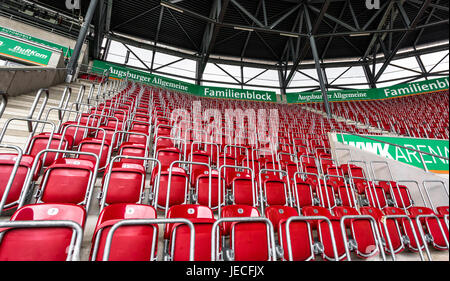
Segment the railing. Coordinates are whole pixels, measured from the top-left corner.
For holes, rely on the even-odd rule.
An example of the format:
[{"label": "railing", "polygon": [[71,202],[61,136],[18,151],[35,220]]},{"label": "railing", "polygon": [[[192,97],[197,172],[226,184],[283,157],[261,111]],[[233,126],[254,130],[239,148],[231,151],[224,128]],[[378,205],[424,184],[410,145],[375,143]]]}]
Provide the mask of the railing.
[{"label": "railing", "polygon": [[1,118],[6,108],[8,101],[7,96],[5,92],[0,92],[0,118]]},{"label": "railing", "polygon": [[332,132],[341,134],[342,140],[344,142],[344,138],[343,134],[346,134],[359,137],[370,140],[378,142],[385,144],[391,145],[395,147],[418,153],[420,157],[420,160],[426,172],[430,172],[423,157],[423,155],[431,156],[434,157],[448,161],[450,161],[450,159],[446,157],[427,152],[422,151],[415,149],[392,143],[380,140],[366,136],[346,131],[335,129]]}]

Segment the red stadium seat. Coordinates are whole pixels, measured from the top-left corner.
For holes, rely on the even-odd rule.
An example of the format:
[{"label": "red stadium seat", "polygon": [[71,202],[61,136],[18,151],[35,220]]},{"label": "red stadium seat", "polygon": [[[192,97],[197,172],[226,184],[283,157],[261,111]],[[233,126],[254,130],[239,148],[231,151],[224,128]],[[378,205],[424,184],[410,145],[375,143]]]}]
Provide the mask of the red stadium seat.
[{"label": "red stadium seat", "polygon": [[[154,225],[138,225],[134,226],[119,227],[114,233],[110,250],[109,261],[150,261],[152,257],[152,249],[154,250],[153,257],[156,257],[157,247],[158,227]],[[104,208],[100,214],[94,232],[90,255],[90,260],[97,261],[103,260],[103,255],[105,248],[107,236],[113,225],[123,220],[138,219],[156,219],[157,215],[156,211],[152,206],[120,203],[118,204],[113,204]]]},{"label": "red stadium seat", "polygon": [[[73,230],[69,228],[56,225],[54,227],[28,228],[22,228],[12,229],[6,228],[0,229],[0,233],[2,236],[0,243],[0,261],[66,261],[68,253],[67,249],[72,243]],[[37,205],[28,205],[21,208],[15,212],[10,221],[14,222],[23,221],[73,221],[83,228],[86,218],[86,212],[82,207],[68,204],[39,204]]]}]

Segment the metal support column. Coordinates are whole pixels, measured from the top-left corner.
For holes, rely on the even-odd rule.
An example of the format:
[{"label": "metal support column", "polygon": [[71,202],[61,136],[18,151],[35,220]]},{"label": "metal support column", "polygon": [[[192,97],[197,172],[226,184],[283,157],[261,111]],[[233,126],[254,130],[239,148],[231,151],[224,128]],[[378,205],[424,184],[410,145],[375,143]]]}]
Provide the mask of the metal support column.
[{"label": "metal support column", "polygon": [[322,93],[325,109],[327,114],[330,119],[331,117],[331,111],[328,99],[326,86],[325,83],[322,70],[321,67],[319,55],[317,50],[317,46],[315,41],[315,37],[312,34],[312,25],[310,16],[308,11],[308,7],[306,5],[304,10],[308,31],[311,50],[314,58],[315,63],[315,67],[317,71],[320,87]]},{"label": "metal support column", "polygon": [[83,25],[81,27],[79,35],[74,49],[73,54],[67,66],[67,72],[66,83],[71,83],[74,78],[78,64],[78,62],[83,44],[86,38],[89,27],[97,6],[99,0],[91,0],[90,4],[87,11]]}]

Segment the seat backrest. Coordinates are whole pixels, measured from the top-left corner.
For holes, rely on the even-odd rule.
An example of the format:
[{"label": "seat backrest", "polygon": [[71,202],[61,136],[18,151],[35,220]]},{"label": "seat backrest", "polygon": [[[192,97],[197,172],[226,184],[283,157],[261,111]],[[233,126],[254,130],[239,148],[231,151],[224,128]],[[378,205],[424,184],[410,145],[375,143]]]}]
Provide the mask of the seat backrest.
[{"label": "seat backrest", "polygon": [[358,211],[355,209],[351,207],[347,207],[339,206],[333,209],[333,210],[336,216],[340,218],[344,216],[355,216],[360,215]]},{"label": "seat backrest", "polygon": [[333,216],[329,210],[323,207],[317,206],[307,206],[303,208],[302,209],[302,214],[305,216],[323,216],[328,218],[332,218]]},{"label": "seat backrest", "polygon": [[86,211],[80,206],[69,204],[30,204],[32,205],[27,205],[17,210],[13,215],[10,220],[13,221],[32,221],[55,220],[69,220],[73,221],[77,223],[83,227],[85,222],[86,216]]},{"label": "seat backrest", "polygon": [[[199,219],[214,219],[214,215],[212,210],[206,206],[196,205],[177,205],[170,208],[167,214],[167,218],[177,218],[194,219],[192,220]],[[172,224],[167,224],[165,231],[165,238],[168,239],[173,229],[174,225]]]},{"label": "seat backrest", "polygon": [[377,220],[380,220],[384,215],[382,211],[380,209],[372,207],[361,207],[360,210],[361,215],[368,215],[373,217]]},{"label": "seat backrest", "polygon": [[[109,257],[109,261],[150,261],[153,236],[157,235],[158,227],[154,225],[137,225],[118,228],[114,234]],[[96,260],[102,260],[108,233],[112,226],[120,221],[134,219],[157,219],[157,213],[153,206],[137,204],[116,203],[105,207],[101,212],[97,221],[93,237],[90,258]],[[96,240],[99,243],[96,245]],[[156,245],[154,245],[156,250]]]},{"label": "seat backrest", "polygon": [[271,206],[265,209],[265,216],[271,221],[274,227],[274,232],[278,232],[280,222],[289,219],[290,217],[294,217],[299,216],[297,209],[291,207],[285,206]]},{"label": "seat backrest", "polygon": [[[0,261],[65,261],[68,256],[67,250],[73,243],[73,236],[74,232],[72,228],[58,226],[52,227],[24,228],[2,229],[2,238],[0,246]],[[10,220],[15,221],[73,221],[83,227],[86,217],[86,212],[82,207],[68,204],[40,204],[36,205],[28,205],[21,208],[14,213]]]},{"label": "seat backrest", "polygon": [[436,210],[438,214],[442,216],[444,215],[448,215],[449,213],[449,206],[439,206],[441,207],[437,207]]},{"label": "seat backrest", "polygon": [[[223,207],[221,210],[221,216],[222,218],[243,217],[261,217],[260,213],[258,209],[254,207],[245,205],[230,205]],[[230,235],[231,223],[226,222],[228,223],[225,223],[221,224],[222,235],[226,236]]]},{"label": "seat backrest", "polygon": [[414,218],[420,215],[430,215],[435,214],[432,209],[425,207],[412,207],[408,209],[409,214]]}]

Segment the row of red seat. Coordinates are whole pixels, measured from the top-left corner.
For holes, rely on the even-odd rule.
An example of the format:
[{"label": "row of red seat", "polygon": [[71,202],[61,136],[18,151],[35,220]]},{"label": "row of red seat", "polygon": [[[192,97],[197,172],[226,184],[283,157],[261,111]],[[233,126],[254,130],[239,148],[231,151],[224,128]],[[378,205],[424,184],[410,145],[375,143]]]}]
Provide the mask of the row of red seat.
[{"label": "row of red seat", "polygon": [[[195,259],[274,260],[282,256],[276,257],[275,244],[283,245],[282,241],[275,242],[272,238],[271,227],[275,230],[273,234],[281,239],[278,223],[268,215],[278,208],[280,214],[290,214],[284,218],[313,215],[306,211],[332,219],[342,210],[353,210],[360,207],[357,196],[365,197],[372,208],[389,210],[388,197],[392,198],[394,206],[404,209],[413,217],[415,208],[407,188],[394,182],[372,181],[366,176],[363,168],[348,164],[339,165],[332,157],[325,133],[333,130],[335,121],[325,122],[321,116],[305,111],[295,115],[291,108],[280,105],[272,105],[280,110],[279,150],[267,152],[263,144],[237,143],[224,144],[202,141],[195,143],[192,135],[181,138],[170,115],[176,109],[186,109],[197,99],[186,95],[161,91],[130,83],[121,91],[94,106],[79,104],[85,108],[78,111],[75,120],[61,121],[54,133],[32,134],[24,156],[20,159],[15,154],[1,154],[4,178],[8,180],[15,163],[20,163],[8,194],[4,193],[8,184],[5,179],[1,186],[7,209],[19,208],[10,221],[31,220],[71,220],[83,227],[88,212],[97,173],[104,172],[99,202],[101,211],[94,236],[91,257],[102,260],[108,231],[102,231],[125,219],[156,219],[156,209],[166,211],[165,219],[189,219],[195,228]],[[110,259],[154,259],[156,233],[153,221],[141,226],[123,228],[114,235],[114,244],[110,246]],[[164,236],[167,243],[165,258],[173,260],[187,260],[189,256],[189,226],[179,222],[173,222],[177,227],[167,229]],[[221,207],[221,218],[240,218],[260,217],[259,222],[247,221],[221,224],[230,226],[222,229],[221,235],[229,238],[228,244],[217,245],[220,257],[211,256],[210,242],[215,221],[213,211]],[[224,109],[228,106],[248,108],[271,108],[266,104],[201,99],[206,105]],[[44,177],[38,188],[35,201],[28,205],[27,196],[40,175]],[[2,259],[28,259],[18,252],[13,253],[7,244]],[[125,253],[127,243],[140,243],[152,239],[145,247],[136,247],[136,251]],[[50,253],[40,254],[38,249],[32,259],[46,259],[67,257]],[[143,202],[147,170],[151,173],[148,203]],[[328,242],[319,237],[327,252],[323,257],[333,259]],[[363,227],[360,239],[370,241],[371,231]],[[304,128],[287,126],[296,119]],[[336,234],[329,235],[339,241],[339,228],[334,226]],[[12,241],[27,241],[20,233]],[[300,236],[298,242],[305,246],[306,236]],[[3,246],[9,240],[1,240],[0,258]],[[45,151],[49,149],[64,149],[64,152]],[[131,235],[137,239],[128,241],[123,238]],[[49,239],[45,243],[52,243],[53,236],[45,234]],[[339,249],[339,260],[342,256],[342,243]],[[427,218],[425,227],[434,219]],[[363,257],[371,257],[360,249]],[[67,107],[60,112],[71,113]],[[35,239],[36,233],[29,236],[31,240]],[[305,118],[305,123],[295,118]],[[444,214],[439,214],[445,224]],[[65,235],[61,241],[69,241]],[[241,136],[233,135],[235,140]]]},{"label": "row of red seat", "polygon": [[[358,101],[335,103],[331,104],[333,114],[377,128],[401,135],[417,138],[426,138],[449,139],[449,92],[446,90],[432,93],[393,99],[370,101]],[[322,110],[324,110],[323,104],[311,104],[312,107]]]}]

